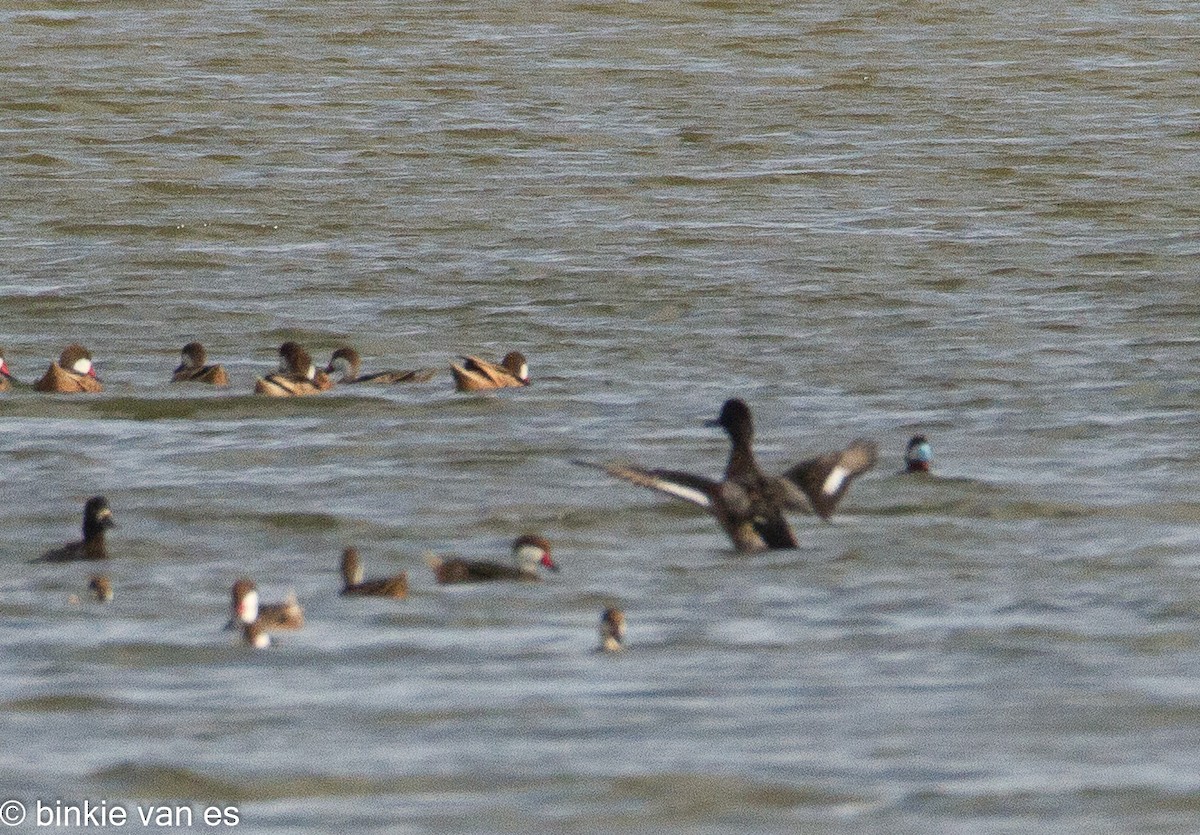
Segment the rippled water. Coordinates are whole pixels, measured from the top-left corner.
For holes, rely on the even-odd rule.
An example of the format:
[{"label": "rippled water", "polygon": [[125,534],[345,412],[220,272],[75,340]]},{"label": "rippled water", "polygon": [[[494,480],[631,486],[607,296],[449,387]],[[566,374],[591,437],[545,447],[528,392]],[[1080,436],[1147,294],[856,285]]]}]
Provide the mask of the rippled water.
[{"label": "rippled water", "polygon": [[[632,2],[188,4],[129,2],[13,4],[0,11],[1,341],[12,373],[28,383],[73,339],[93,349],[108,389],[95,397],[0,394],[4,576],[0,578],[0,801],[176,805],[236,807],[248,832],[916,832],[1191,833],[1200,829],[1200,681],[1197,220],[1200,92],[1194,8],[1179,2],[1024,4]],[[774,467],[863,435],[880,440],[885,460],[855,487],[833,526],[797,518],[800,550],[738,557],[709,517],[568,463],[579,456],[719,473],[727,443],[702,423],[735,394],[755,407],[760,456]],[[442,366],[458,352],[529,355],[535,385],[492,395],[455,395],[447,370],[428,383],[277,403],[248,393],[284,339],[299,339],[320,358],[350,340],[372,368]],[[550,536],[563,571],[538,586],[438,589],[420,559],[425,550],[497,557],[526,529]],[[25,562],[76,534],[83,499],[102,491],[114,505],[114,603],[76,605],[90,568]],[[255,654],[222,632],[231,580],[249,572],[269,599],[296,590],[310,625]],[[405,602],[338,599],[337,554],[353,541],[373,574],[408,569],[414,594]],[[197,338],[231,371],[228,393],[167,386],[180,345]],[[598,612],[614,601],[627,609],[630,650],[617,658],[591,655]],[[897,477],[904,441],[919,430],[934,441],[934,478]]]}]

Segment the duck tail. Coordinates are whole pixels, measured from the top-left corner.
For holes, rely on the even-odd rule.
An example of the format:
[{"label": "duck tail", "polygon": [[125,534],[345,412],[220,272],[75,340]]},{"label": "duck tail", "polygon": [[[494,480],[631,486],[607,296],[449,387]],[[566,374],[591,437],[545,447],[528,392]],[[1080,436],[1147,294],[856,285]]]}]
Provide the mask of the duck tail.
[{"label": "duck tail", "polygon": [[443,565],[444,560],[431,551],[426,551],[423,555],[424,560],[426,563],[432,570],[436,571]]}]

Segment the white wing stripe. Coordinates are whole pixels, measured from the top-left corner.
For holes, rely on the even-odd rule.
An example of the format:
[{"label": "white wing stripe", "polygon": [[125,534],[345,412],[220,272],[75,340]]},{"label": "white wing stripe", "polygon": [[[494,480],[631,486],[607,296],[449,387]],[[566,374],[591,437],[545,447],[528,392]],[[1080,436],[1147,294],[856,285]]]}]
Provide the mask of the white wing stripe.
[{"label": "white wing stripe", "polygon": [[826,495],[835,495],[841,487],[847,477],[851,473],[844,467],[839,465],[833,468],[822,484],[821,490]]}]

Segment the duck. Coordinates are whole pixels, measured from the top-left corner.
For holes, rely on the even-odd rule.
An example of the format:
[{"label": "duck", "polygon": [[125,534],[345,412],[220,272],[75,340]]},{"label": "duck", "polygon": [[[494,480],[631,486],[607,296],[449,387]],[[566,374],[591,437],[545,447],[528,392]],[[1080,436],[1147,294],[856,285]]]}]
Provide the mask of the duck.
[{"label": "duck", "polygon": [[385,384],[416,382],[425,382],[431,379],[437,371],[433,369],[393,370],[360,375],[361,357],[352,346],[344,345],[335,350],[325,371],[328,374],[341,373],[341,377],[336,383],[343,384],[370,383]]},{"label": "duck", "polygon": [[304,624],[303,611],[294,593],[290,593],[283,603],[260,604],[258,591],[255,584],[251,579],[242,577],[233,584],[231,592],[231,607],[232,613],[231,626],[258,624],[267,631],[300,629]]},{"label": "duck", "polygon": [[230,383],[228,376],[222,365],[206,365],[207,355],[206,350],[200,342],[193,341],[185,345],[181,350],[181,364],[173,371],[172,382],[194,382],[203,383],[215,386],[226,386]]},{"label": "duck", "polygon": [[364,572],[357,549],[353,547],[346,547],[343,552],[341,562],[341,570],[344,584],[340,594],[350,596],[375,596],[402,599],[408,596],[408,581],[406,571],[390,577],[368,580],[363,579]]},{"label": "duck", "polygon": [[875,465],[878,445],[865,439],[856,440],[843,450],[831,452],[796,464],[779,476],[769,475],[760,469],[753,452],[753,419],[749,406],[739,398],[725,400],[717,419],[705,424],[723,428],[730,437],[731,448],[723,479],[717,480],[674,470],[652,469],[624,463],[598,463],[576,459],[574,463],[602,470],[611,476],[663,493],[706,509],[714,516],[730,538],[738,552],[747,553],[770,549],[788,549],[798,547],[798,542],[784,514],[785,510],[813,511],[827,522],[854,479]]},{"label": "duck", "polygon": [[0,347],[0,392],[8,391],[16,381],[11,375],[4,356],[4,351]]},{"label": "duck", "polygon": [[36,391],[56,393],[99,392],[103,390],[103,386],[97,377],[91,353],[80,344],[71,344],[63,350],[57,362],[52,362],[43,376],[33,386]]},{"label": "duck", "polygon": [[457,391],[474,391],[526,386],[530,385],[530,381],[527,359],[518,351],[510,351],[499,365],[478,357],[470,356],[460,357],[462,364],[450,363]]},{"label": "duck", "polygon": [[84,560],[99,560],[108,558],[105,543],[105,531],[116,526],[107,498],[100,495],[91,497],[86,501],[83,513],[83,541],[68,544],[62,547],[50,550],[41,555],[36,561],[41,562],[62,562]]},{"label": "duck", "polygon": [[603,612],[600,619],[598,628],[600,641],[595,651],[607,653],[618,652],[624,649],[625,623],[625,616],[622,609],[615,607],[608,607]]},{"label": "duck", "polygon": [[525,534],[516,538],[512,544],[513,565],[489,561],[454,558],[443,558],[428,553],[425,558],[439,584],[497,581],[540,581],[539,567],[555,572],[560,570],[552,557],[550,543],[543,536],[536,534]]},{"label": "duck", "polygon": [[316,368],[309,353],[296,342],[289,341],[282,344],[279,349],[280,364],[277,372],[257,379],[254,391],[259,394],[275,397],[305,396],[327,391],[333,387],[333,383],[326,373]]},{"label": "duck", "polygon": [[932,451],[931,446],[925,435],[919,434],[913,436],[908,442],[904,458],[905,464],[904,473],[931,473]]},{"label": "duck", "polygon": [[110,580],[107,575],[101,574],[95,574],[89,578],[88,588],[97,602],[110,602],[113,598],[113,588]]}]

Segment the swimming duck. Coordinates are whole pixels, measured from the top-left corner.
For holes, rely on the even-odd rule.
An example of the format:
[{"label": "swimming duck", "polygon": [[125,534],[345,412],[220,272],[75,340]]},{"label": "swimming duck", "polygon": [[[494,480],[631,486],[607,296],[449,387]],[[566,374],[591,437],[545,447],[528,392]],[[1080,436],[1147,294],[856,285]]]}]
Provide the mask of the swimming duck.
[{"label": "swimming duck", "polygon": [[929,473],[931,470],[932,450],[926,436],[920,434],[912,437],[908,442],[905,454],[905,473]]},{"label": "swimming duck", "polygon": [[57,393],[98,392],[103,391],[103,386],[96,376],[91,353],[80,344],[72,344],[63,350],[57,363],[53,361],[43,376],[33,386],[36,391]]},{"label": "swimming duck", "polygon": [[342,554],[341,568],[344,586],[340,594],[345,595],[368,596],[377,596],[401,599],[407,597],[408,590],[407,572],[401,572],[393,577],[368,580],[363,579],[364,572],[357,549],[353,547],[347,547]]},{"label": "swimming duck", "polygon": [[108,555],[105,546],[105,530],[116,526],[107,499],[103,496],[93,496],[86,501],[83,513],[83,541],[68,544],[60,548],[50,550],[41,555],[37,561],[42,562],[58,562],[107,559]]},{"label": "swimming duck", "polygon": [[512,351],[507,354],[499,365],[473,356],[461,357],[462,365],[450,363],[457,391],[473,391],[526,386],[530,384],[528,364],[524,356],[519,351]]},{"label": "swimming duck", "polygon": [[231,593],[232,625],[258,624],[264,629],[269,631],[301,628],[304,624],[303,611],[294,593],[290,593],[283,603],[267,604],[260,604],[258,591],[254,582],[247,578],[241,578],[233,584]]},{"label": "swimming duck", "polygon": [[366,383],[388,384],[411,382],[426,382],[437,372],[433,369],[400,370],[384,371],[360,376],[361,358],[357,351],[349,346],[341,346],[335,350],[325,371],[329,374],[340,373],[342,378],[336,382],[343,384]]},{"label": "swimming duck", "polygon": [[102,574],[91,575],[89,582],[88,588],[98,602],[110,602],[113,598],[113,590],[111,582],[107,576]]},{"label": "swimming duck", "polygon": [[290,341],[282,344],[279,350],[280,360],[279,371],[256,380],[255,393],[275,397],[305,396],[327,391],[333,387],[333,383],[326,373],[317,369],[308,352],[295,342]]},{"label": "swimming duck", "polygon": [[515,565],[508,565],[490,561],[466,560],[459,558],[444,559],[428,553],[425,558],[439,584],[512,580],[517,581],[540,581],[539,566],[555,572],[559,570],[551,555],[550,543],[542,536],[534,534],[526,534],[517,538],[512,545],[512,553]]},{"label": "swimming duck", "polygon": [[0,392],[7,391],[11,388],[12,384],[16,382],[10,373],[4,357],[4,351],[0,347]]},{"label": "swimming duck", "polygon": [[181,349],[181,363],[175,370],[172,377],[172,382],[196,382],[209,384],[215,386],[226,386],[230,383],[228,377],[222,365],[206,365],[207,356],[205,347],[200,342],[190,342]]},{"label": "swimming duck", "polygon": [[623,611],[615,606],[605,609],[601,616],[598,629],[599,633],[599,644],[596,649],[597,652],[618,652],[624,648],[625,624],[625,617]]},{"label": "swimming duck", "polygon": [[706,424],[723,428],[731,439],[731,449],[723,479],[719,481],[675,470],[649,469],[622,463],[599,464],[582,460],[575,463],[599,469],[613,476],[700,506],[712,513],[730,537],[739,552],[793,548],[799,543],[784,515],[785,510],[811,510],[823,519],[828,520],[854,478],[872,467],[877,457],[876,443],[857,439],[846,448],[798,463],[777,477],[760,471],[752,450],[753,424],[750,408],[740,398],[725,401],[717,419]]}]

